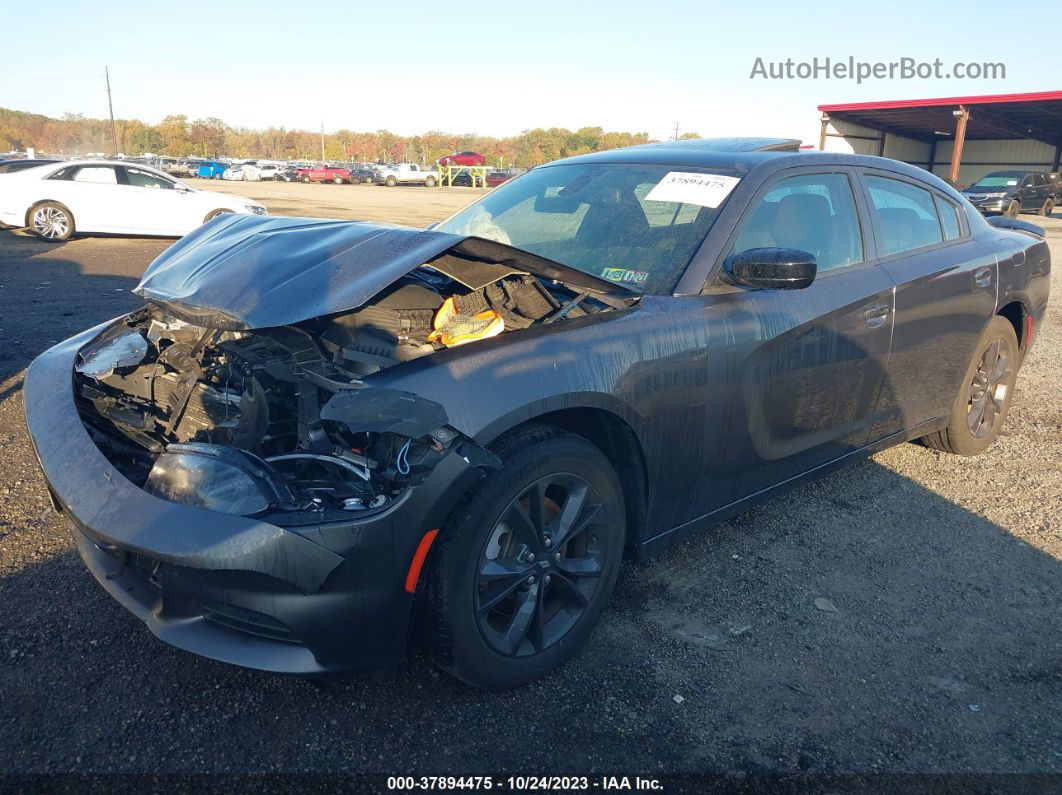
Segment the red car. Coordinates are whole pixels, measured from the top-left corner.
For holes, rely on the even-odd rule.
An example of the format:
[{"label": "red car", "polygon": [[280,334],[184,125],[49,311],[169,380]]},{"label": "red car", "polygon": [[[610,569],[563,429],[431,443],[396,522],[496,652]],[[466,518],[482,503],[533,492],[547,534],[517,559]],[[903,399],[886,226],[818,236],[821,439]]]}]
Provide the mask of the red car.
[{"label": "red car", "polygon": [[495,187],[513,178],[513,174],[503,171],[488,172],[485,179],[487,187]]},{"label": "red car", "polygon": [[452,165],[473,166],[482,166],[486,165],[486,157],[476,152],[464,151],[440,158],[437,162],[440,166]]},{"label": "red car", "polygon": [[353,175],[349,169],[320,164],[310,167],[297,169],[295,179],[305,183],[316,182],[334,182],[335,184],[352,183]]}]

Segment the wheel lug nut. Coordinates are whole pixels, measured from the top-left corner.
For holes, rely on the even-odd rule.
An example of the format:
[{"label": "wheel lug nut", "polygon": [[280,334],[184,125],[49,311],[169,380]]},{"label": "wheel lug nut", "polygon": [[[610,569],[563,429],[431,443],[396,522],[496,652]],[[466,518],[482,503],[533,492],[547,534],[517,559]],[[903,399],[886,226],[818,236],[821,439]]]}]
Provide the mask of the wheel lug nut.
[{"label": "wheel lug nut", "polygon": [[553,543],[551,538],[547,537],[544,540],[544,545],[547,549],[551,548]]},{"label": "wheel lug nut", "polygon": [[534,562],[536,557],[534,553],[528,552],[525,557],[528,563],[529,562]]},{"label": "wheel lug nut", "polygon": [[536,577],[531,575],[528,579],[528,583],[533,585],[536,581]]},{"label": "wheel lug nut", "polygon": [[558,561],[561,559],[561,556],[559,552],[554,554],[554,558],[557,562]]},{"label": "wheel lug nut", "polygon": [[543,585],[547,585],[550,584],[551,580],[551,576],[550,575],[546,575],[543,579]]}]

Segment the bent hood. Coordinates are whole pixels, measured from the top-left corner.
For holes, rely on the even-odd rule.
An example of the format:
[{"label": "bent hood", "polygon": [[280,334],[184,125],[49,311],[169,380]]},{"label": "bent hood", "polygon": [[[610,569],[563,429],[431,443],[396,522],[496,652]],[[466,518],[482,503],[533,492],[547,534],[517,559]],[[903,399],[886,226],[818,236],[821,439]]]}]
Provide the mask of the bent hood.
[{"label": "bent hood", "polygon": [[229,214],[214,219],[175,243],[149,265],[134,293],[150,301],[166,306],[175,316],[204,327],[239,330],[281,326],[357,308],[402,276],[448,252],[475,260],[487,261],[560,281],[605,297],[634,295],[622,288],[584,273],[493,241],[438,232],[380,224],[287,217],[267,217]]}]

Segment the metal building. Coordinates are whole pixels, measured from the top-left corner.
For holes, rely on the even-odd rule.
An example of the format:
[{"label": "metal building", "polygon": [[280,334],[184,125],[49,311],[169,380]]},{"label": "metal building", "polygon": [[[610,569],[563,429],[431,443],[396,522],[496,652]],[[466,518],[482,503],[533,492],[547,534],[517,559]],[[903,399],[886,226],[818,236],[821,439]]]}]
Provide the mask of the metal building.
[{"label": "metal building", "polygon": [[821,128],[819,149],[889,157],[920,166],[960,187],[970,184],[991,171],[1019,169],[1058,173],[1062,154],[1062,90],[1031,93],[819,105]]}]

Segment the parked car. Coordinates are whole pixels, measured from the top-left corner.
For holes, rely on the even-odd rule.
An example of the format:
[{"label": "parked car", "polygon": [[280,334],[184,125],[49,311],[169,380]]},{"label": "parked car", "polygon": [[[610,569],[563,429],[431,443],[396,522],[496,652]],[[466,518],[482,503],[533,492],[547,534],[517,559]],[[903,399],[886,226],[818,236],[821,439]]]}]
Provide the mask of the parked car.
[{"label": "parked car", "polygon": [[275,177],[276,180],[280,181],[289,182],[296,181],[298,178],[299,167],[289,166],[280,169]]},{"label": "parked car", "polygon": [[[178,158],[162,157],[158,163],[158,168],[171,176],[183,178],[192,176],[193,170],[190,166],[189,162]],[[195,166],[197,171],[198,165]]]},{"label": "parked car", "polygon": [[492,171],[487,173],[486,178],[487,187],[496,187],[511,179],[515,176],[513,173],[506,171]]},{"label": "parked car", "polygon": [[259,165],[258,170],[259,179],[264,181],[277,179],[279,174],[284,167],[273,164]]},{"label": "parked car", "polygon": [[440,175],[436,169],[426,169],[416,164],[408,163],[400,163],[387,166],[381,166],[374,171],[374,179],[375,183],[392,187],[399,184],[419,184],[431,187],[437,184]]},{"label": "parked car", "polygon": [[486,159],[484,155],[475,152],[465,151],[439,158],[437,165],[448,165],[481,166],[486,165]]},{"label": "parked car", "polygon": [[372,184],[375,179],[375,173],[373,169],[362,166],[350,168],[353,183],[362,184]]},{"label": "parked car", "polygon": [[[245,166],[238,164],[230,164],[228,168],[222,173],[221,178],[230,181],[243,181],[246,179]],[[249,168],[254,168],[253,166]]]},{"label": "parked car", "polygon": [[988,174],[961,192],[983,214],[1001,214],[1015,219],[1020,212],[1035,212],[1045,216],[1050,216],[1055,206],[1056,187],[1047,173],[1027,171],[1001,171]]},{"label": "parked car", "polygon": [[7,160],[0,160],[0,174],[12,173],[36,167],[42,165],[47,165],[63,161],[52,159],[9,159]]},{"label": "parked car", "polygon": [[351,173],[347,168],[331,166],[324,164],[320,164],[306,168],[299,168],[296,177],[299,181],[307,183],[312,182],[332,182],[336,184],[350,183],[354,180]]},{"label": "parked car", "polygon": [[221,179],[228,168],[229,164],[219,161],[213,160],[199,161],[197,172],[197,176],[201,178],[212,179]]},{"label": "parked car", "polygon": [[179,236],[222,214],[266,215],[265,207],[248,198],[198,189],[151,167],[96,160],[51,164],[12,174],[0,181],[0,223],[15,227],[27,227],[39,237],[54,241],[66,240],[76,233],[117,233],[168,236]]},{"label": "parked car", "polygon": [[428,231],[360,222],[230,216],[199,228],[150,263],[136,291],[149,305],[51,347],[31,364],[22,387],[28,429],[56,507],[68,516],[79,552],[97,581],[165,642],[205,656],[253,668],[304,674],[399,662],[419,625],[434,661],[466,682],[495,688],[521,685],[557,668],[585,642],[606,604],[624,556],[642,559],[791,487],[894,444],[916,439],[936,450],[972,456],[993,444],[1007,416],[1019,367],[1046,317],[1051,259],[1041,230],[1020,220],[983,218],[952,187],[924,170],[898,161],[844,154],[747,151],[767,143],[685,141],[600,152],[542,166],[503,185]]}]

